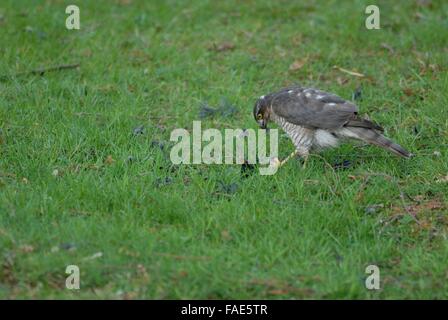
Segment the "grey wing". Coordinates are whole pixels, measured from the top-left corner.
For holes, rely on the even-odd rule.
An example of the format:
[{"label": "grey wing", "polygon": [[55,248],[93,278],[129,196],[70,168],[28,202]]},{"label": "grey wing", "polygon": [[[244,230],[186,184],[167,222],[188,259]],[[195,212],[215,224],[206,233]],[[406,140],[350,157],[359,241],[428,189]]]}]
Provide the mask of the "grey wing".
[{"label": "grey wing", "polygon": [[271,101],[272,108],[276,115],[282,117],[287,121],[294,124],[310,128],[332,129],[336,129],[341,127],[348,123],[358,112],[358,108],[353,104],[339,97],[339,96],[314,89],[298,88],[285,91],[281,91],[274,96]]}]

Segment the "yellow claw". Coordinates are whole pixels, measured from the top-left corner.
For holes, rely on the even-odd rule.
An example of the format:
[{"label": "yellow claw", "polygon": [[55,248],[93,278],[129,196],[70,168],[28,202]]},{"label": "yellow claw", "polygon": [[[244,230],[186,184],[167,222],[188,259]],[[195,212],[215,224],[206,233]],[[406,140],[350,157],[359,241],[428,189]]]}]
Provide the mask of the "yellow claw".
[{"label": "yellow claw", "polygon": [[278,168],[282,165],[282,161],[281,163],[280,160],[276,157],[275,157],[271,159],[270,162],[269,166],[274,168]]},{"label": "yellow claw", "polygon": [[[271,159],[270,164],[269,166],[271,167],[278,168],[284,165],[287,161],[296,156],[299,152],[296,150],[293,152],[286,158],[282,161],[281,161],[276,157]],[[308,159],[308,155],[305,155],[304,157],[304,161],[303,168],[306,168],[307,161]]]}]

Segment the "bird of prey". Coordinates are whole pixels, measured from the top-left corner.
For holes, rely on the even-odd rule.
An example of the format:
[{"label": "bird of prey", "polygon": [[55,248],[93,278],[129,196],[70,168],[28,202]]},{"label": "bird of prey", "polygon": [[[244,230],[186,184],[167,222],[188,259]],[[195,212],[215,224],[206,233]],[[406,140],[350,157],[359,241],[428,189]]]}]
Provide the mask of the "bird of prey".
[{"label": "bird of prey", "polygon": [[315,89],[298,86],[294,86],[282,89],[277,92],[262,96],[257,101],[254,107],[253,114],[260,127],[266,129],[269,121],[277,123],[287,134],[291,139],[297,150],[282,162],[275,158],[274,165],[281,166],[289,159],[297,154],[305,159],[305,164],[310,151],[332,147],[336,147],[342,140],[351,139],[360,140],[383,148],[401,157],[410,158],[412,154],[396,143],[383,136],[383,128],[371,121],[358,115],[358,107],[351,102],[347,101],[336,95]]}]

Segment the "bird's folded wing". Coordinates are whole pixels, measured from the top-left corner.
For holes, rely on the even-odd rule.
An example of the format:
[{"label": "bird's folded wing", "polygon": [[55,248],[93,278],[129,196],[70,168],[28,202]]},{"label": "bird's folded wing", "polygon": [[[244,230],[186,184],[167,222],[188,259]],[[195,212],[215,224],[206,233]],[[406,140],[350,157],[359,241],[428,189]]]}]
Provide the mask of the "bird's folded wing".
[{"label": "bird's folded wing", "polygon": [[310,128],[331,129],[336,129],[345,125],[348,121],[354,117],[358,110],[354,104],[343,99],[336,95],[313,89],[303,89],[299,89],[279,92],[272,100],[271,104],[275,114],[283,118],[287,121],[294,124]]}]

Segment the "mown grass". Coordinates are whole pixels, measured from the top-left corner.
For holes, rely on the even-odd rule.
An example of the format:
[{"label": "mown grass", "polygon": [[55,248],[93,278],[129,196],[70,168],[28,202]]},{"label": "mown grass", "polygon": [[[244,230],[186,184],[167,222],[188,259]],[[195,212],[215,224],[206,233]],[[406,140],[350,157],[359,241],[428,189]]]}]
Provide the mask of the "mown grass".
[{"label": "mown grass", "polygon": [[[376,1],[381,11],[381,30],[367,30],[364,26],[366,1],[92,1],[24,1],[3,0],[0,5],[0,140],[0,298],[361,298],[446,298],[448,293],[447,182],[442,179],[448,174],[447,67],[448,6],[446,2]],[[362,87],[361,111],[384,126],[388,135],[417,155],[412,160],[401,160],[375,147],[347,145],[312,158],[305,170],[298,161],[291,161],[274,176],[260,176],[256,171],[244,178],[238,165],[207,165],[172,166],[169,158],[171,129],[184,127],[190,130],[204,102],[216,107],[224,98],[238,109],[238,114],[203,119],[203,128],[256,128],[251,109],[258,96],[292,83],[314,86],[349,99],[356,88]],[[77,3],[81,10],[81,31],[70,31],[65,28],[65,6]],[[370,291],[365,288],[365,267],[371,264],[380,266],[382,290]],[[72,263],[81,269],[81,290],[65,290],[65,268]],[[49,72],[41,76],[21,72],[69,63],[81,63],[78,69]],[[281,158],[294,148],[284,136],[280,140]],[[334,170],[331,166],[348,159],[352,165],[344,170]],[[367,75],[361,78],[341,72],[334,65]],[[297,71],[288,70],[296,60],[305,64]],[[133,134],[138,126],[144,126],[143,134]]]}]

